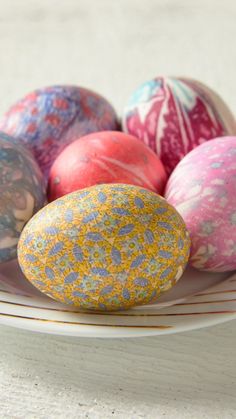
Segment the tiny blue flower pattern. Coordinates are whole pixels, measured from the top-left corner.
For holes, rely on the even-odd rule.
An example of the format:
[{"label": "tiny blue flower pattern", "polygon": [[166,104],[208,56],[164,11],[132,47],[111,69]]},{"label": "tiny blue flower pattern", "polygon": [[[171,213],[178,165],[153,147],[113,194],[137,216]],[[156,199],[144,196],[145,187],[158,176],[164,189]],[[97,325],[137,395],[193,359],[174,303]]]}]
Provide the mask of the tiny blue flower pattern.
[{"label": "tiny blue flower pattern", "polygon": [[[116,310],[127,309],[133,306],[147,303],[171,287],[179,278],[179,271],[183,271],[188,259],[190,242],[183,220],[176,211],[162,198],[152,192],[136,186],[107,184],[93,187],[67,195],[49,204],[37,215],[30,220],[23,232],[18,249],[19,262],[27,278],[37,287],[57,300],[89,310]],[[49,217],[52,211],[54,217]],[[32,233],[35,237],[31,241]],[[88,205],[94,202],[94,206]]]}]

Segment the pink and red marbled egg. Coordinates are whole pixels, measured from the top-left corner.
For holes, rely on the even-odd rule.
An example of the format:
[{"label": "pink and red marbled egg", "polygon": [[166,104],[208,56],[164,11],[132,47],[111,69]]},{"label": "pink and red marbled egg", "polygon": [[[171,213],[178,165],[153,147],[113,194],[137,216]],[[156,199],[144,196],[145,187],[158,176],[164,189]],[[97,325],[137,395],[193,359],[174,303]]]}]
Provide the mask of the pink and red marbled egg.
[{"label": "pink and red marbled egg", "polygon": [[145,83],[135,91],[125,109],[123,119],[123,130],[128,133],[138,137],[154,151],[158,154],[164,165],[169,175],[181,159],[189,152],[200,144],[208,140],[219,136],[228,135],[236,135],[236,123],[229,109],[219,96],[205,85],[197,81],[186,78],[176,78],[158,77]]},{"label": "pink and red marbled egg", "polygon": [[55,161],[51,169],[49,179],[49,190],[48,194],[50,202],[68,193],[97,184],[110,183],[118,183],[131,184],[143,187],[155,192],[162,193],[167,178],[164,168],[161,162],[154,152],[140,141],[134,137],[120,132],[110,131],[105,131],[88,135],[74,142],[65,149],[58,157]]},{"label": "pink and red marbled egg", "polygon": [[173,205],[182,216],[190,233],[192,245],[190,259],[190,264],[194,267],[203,270],[215,272],[231,271],[236,269],[236,137],[220,137],[205,143],[201,145],[189,153],[177,166],[170,177],[166,186],[165,197],[169,203]]},{"label": "pink and red marbled egg", "polygon": [[118,129],[118,125],[116,113],[112,107],[103,97],[92,91],[76,86],[52,86],[36,90],[22,99],[10,108],[0,121],[0,129],[14,137],[27,146],[33,154],[37,161],[43,173],[46,177],[53,162],[62,150],[69,144],[80,137],[96,131]]}]

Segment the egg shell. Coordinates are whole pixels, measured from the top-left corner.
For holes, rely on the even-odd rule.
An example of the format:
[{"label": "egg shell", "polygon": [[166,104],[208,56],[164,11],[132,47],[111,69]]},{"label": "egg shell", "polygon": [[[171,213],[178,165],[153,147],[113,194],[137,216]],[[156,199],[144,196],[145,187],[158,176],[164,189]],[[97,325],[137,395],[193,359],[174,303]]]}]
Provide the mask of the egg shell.
[{"label": "egg shell", "polygon": [[80,137],[95,131],[104,130],[118,129],[118,124],[115,112],[111,105],[100,95],[87,89],[75,86],[53,86],[36,90],[29,94],[12,106],[0,121],[0,130],[5,132],[16,138],[26,145],[34,155],[44,175],[47,177],[50,168],[54,160],[63,149],[67,145]]},{"label": "egg shell", "polygon": [[132,136],[120,132],[110,131],[105,131],[88,135],[70,144],[56,159],[50,171],[48,195],[49,201],[54,200],[68,193],[97,184],[108,183],[117,183],[132,184],[143,187],[162,194],[167,178],[164,167],[159,159],[152,150],[146,146],[139,140]]},{"label": "egg shell", "polygon": [[3,133],[0,133],[0,226],[0,262],[4,262],[15,258],[17,251],[17,245],[21,231],[28,220],[44,205],[46,198],[45,185],[42,174],[37,164],[30,153],[22,147],[14,143],[14,139]]},{"label": "egg shell", "polygon": [[19,263],[26,277],[40,290],[55,299],[64,303],[73,304],[83,309],[96,310],[115,310],[124,309],[151,301],[161,293],[171,288],[183,273],[189,254],[189,237],[183,220],[173,207],[168,204],[165,199],[154,193],[136,186],[117,184],[95,186],[69,194],[49,204],[30,220],[22,233],[18,248]]},{"label": "egg shell", "polygon": [[190,233],[192,244],[191,251],[190,264],[194,267],[203,270],[218,272],[230,271],[236,269],[236,137],[222,137],[210,141],[199,146],[185,157],[178,165],[172,174],[167,184],[165,195],[168,202],[172,204],[182,216]]},{"label": "egg shell", "polygon": [[226,135],[236,134],[236,123],[234,118],[228,107],[216,93],[202,83],[188,78],[158,77],[145,83],[134,92],[127,106],[125,107],[123,119],[123,130],[141,139],[155,151],[162,161],[168,175],[170,174],[181,159],[189,152],[200,144],[215,137]]}]

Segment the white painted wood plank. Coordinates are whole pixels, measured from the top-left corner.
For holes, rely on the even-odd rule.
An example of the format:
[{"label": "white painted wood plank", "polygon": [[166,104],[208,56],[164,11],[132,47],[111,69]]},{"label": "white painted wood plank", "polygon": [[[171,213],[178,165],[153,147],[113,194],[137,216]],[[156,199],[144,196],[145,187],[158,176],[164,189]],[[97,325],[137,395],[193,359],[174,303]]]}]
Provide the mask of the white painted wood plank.
[{"label": "white painted wood plank", "polygon": [[1,341],[0,350],[0,405],[3,418],[66,418],[68,414],[71,419],[80,417],[97,418],[160,418],[236,418],[236,382],[235,377],[236,373],[235,352],[236,339],[234,321],[227,324],[199,331],[176,335],[151,338],[107,340],[99,339],[73,339],[30,333],[0,326]]}]

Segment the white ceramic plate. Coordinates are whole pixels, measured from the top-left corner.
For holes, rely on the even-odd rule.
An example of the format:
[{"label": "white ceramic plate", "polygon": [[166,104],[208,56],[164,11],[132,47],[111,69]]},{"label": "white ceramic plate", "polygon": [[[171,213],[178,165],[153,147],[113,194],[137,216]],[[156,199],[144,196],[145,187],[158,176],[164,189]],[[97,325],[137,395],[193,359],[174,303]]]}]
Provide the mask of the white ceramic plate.
[{"label": "white ceramic plate", "polygon": [[123,312],[101,314],[79,312],[76,308],[58,303],[45,296],[35,289],[23,276],[16,261],[1,265],[0,274],[0,323],[39,332],[64,335],[94,337],[129,337],[168,334],[201,328],[228,321],[236,318],[236,274],[213,274],[198,272],[188,268],[179,282],[173,289],[162,296],[157,303],[140,307]]}]

